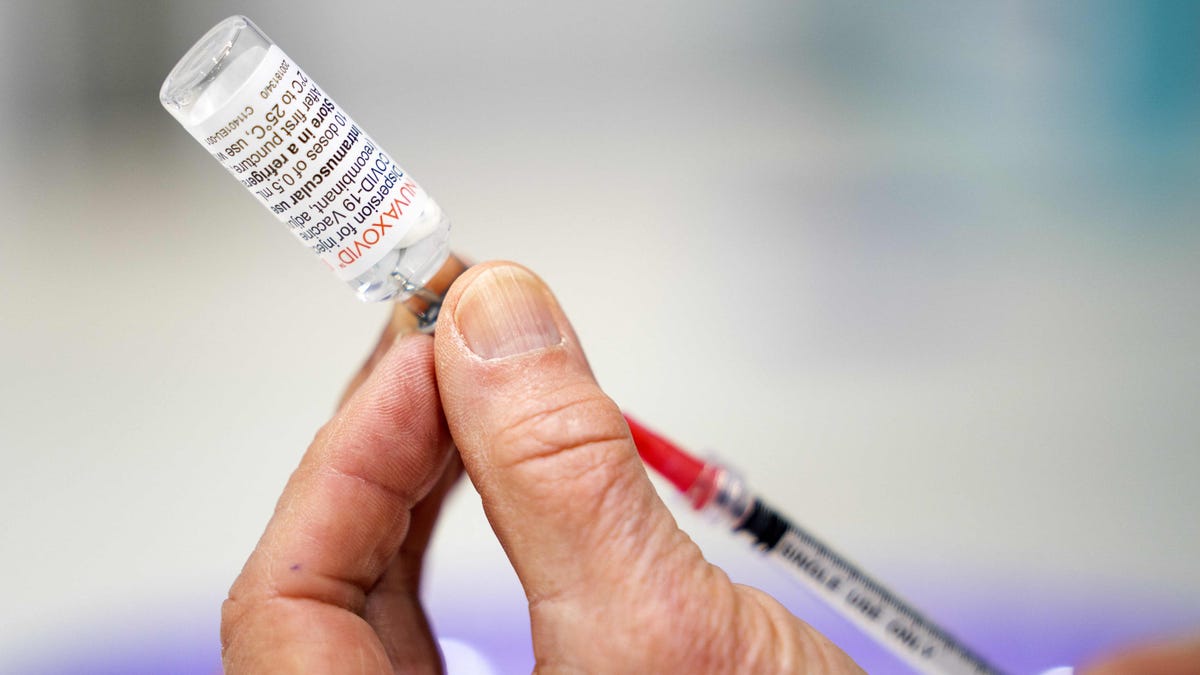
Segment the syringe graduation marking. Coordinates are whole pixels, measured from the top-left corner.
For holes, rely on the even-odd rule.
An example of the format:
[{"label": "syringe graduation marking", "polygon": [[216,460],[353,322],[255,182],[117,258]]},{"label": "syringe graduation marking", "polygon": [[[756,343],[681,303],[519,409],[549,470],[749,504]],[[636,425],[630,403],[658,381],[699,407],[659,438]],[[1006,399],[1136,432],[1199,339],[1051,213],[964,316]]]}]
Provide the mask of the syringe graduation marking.
[{"label": "syringe graduation marking", "polygon": [[[900,625],[891,630],[896,639],[922,658],[933,658],[939,649],[951,652],[974,667],[976,673],[998,672],[983,659],[961,644],[946,631],[810,534],[756,499],[748,526],[755,512],[761,512],[756,522],[765,523],[765,539],[750,527],[738,526],[737,530],[744,530],[755,535],[757,543],[768,553],[774,552],[815,580],[820,581],[831,594],[835,593],[861,621],[878,623],[886,615],[881,608],[886,607],[907,621],[915,631],[903,631]],[[922,641],[920,637],[933,637],[935,642]],[[801,545],[792,545],[788,538],[795,538]],[[861,591],[874,595],[873,600]],[[776,543],[767,545],[773,537]],[[783,533],[776,536],[782,526]]]},{"label": "syringe graduation marking", "polygon": [[[758,549],[781,563],[812,590],[825,598],[834,609],[858,625],[912,665],[925,672],[975,674],[988,674],[1000,672],[936,624],[808,532],[791,522],[760,499],[754,497],[745,511],[734,515],[733,532],[749,534]],[[662,437],[627,417],[634,439],[644,460],[686,494],[704,474],[728,476],[724,469],[713,465],[698,468],[702,463]],[[732,503],[712,496],[708,503]],[[740,481],[729,477],[741,489]],[[700,510],[707,504],[693,504]]]}]

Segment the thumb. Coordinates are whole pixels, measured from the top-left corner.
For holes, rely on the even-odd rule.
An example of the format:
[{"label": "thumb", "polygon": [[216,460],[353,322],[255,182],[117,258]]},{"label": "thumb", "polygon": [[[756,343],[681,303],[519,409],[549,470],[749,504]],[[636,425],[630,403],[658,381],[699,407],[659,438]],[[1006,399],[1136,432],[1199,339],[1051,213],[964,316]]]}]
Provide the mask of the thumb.
[{"label": "thumb", "polygon": [[648,480],[619,409],[599,389],[568,321],[546,285],[528,270],[510,263],[490,263],[468,270],[451,288],[440,315],[435,345],[437,379],[448,424],[492,526],[522,582],[529,600],[535,656],[540,670],[579,672],[858,672],[851,660],[766,595],[732,584],[721,570],[705,562],[697,546],[679,528]]},{"label": "thumb", "polygon": [[639,577],[663,574],[663,562],[707,567],[695,546],[682,534],[646,476],[619,409],[597,386],[571,326],[547,286],[531,272],[512,263],[491,263],[471,268],[456,282],[445,302],[436,334],[437,377],[446,415],[467,471],[480,494],[487,516],[514,566],[533,606],[548,599],[603,595],[611,607],[621,589],[637,589]]}]

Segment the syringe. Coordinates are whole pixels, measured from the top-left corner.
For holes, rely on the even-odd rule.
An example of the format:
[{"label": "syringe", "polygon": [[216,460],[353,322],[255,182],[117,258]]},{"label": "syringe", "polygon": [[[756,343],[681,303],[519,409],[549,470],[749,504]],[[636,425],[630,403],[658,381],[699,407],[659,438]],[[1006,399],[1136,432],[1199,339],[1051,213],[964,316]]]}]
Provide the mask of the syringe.
[{"label": "syringe", "polygon": [[749,537],[755,546],[792,575],[833,609],[920,672],[959,675],[997,674],[1001,672],[908,603],[808,532],[780,514],[750,492],[738,477],[720,465],[698,459],[626,415],[633,439],[643,460],[686,496],[695,510],[714,513],[737,534]]}]

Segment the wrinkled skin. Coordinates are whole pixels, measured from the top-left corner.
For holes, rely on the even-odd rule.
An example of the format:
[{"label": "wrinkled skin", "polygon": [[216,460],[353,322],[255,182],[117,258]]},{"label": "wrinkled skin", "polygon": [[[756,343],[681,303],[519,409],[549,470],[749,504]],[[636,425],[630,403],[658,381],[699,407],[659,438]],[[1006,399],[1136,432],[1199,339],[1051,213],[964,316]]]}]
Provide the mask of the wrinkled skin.
[{"label": "wrinkled skin", "polygon": [[[336,415],[320,430],[287,485],[267,529],[230,591],[222,616],[223,659],[227,673],[346,673],[441,672],[443,665],[418,596],[422,559],[445,495],[465,469],[527,594],[537,668],[541,672],[861,673],[844,653],[770,597],[730,581],[678,527],[648,481],[618,407],[598,388],[570,323],[544,283],[524,268],[505,262],[472,267],[454,283],[442,309],[436,338],[416,333],[400,307],[371,357],[352,381]],[[1153,672],[1183,673],[1197,670],[1123,670],[1101,664],[1095,673]]]}]

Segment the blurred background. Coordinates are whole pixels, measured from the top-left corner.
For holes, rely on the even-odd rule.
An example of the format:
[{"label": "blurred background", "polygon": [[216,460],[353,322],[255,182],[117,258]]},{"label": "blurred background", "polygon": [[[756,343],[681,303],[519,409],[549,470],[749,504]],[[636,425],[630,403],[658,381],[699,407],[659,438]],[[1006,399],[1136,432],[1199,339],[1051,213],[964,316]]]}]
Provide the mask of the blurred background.
[{"label": "blurred background", "polygon": [[[218,605],[258,536],[289,473],[375,339],[389,307],[363,305],[204,152],[157,103],[158,85],[181,54],[219,18],[242,12],[257,22],[435,196],[455,221],[455,249],[476,259],[514,258],[544,275],[573,319],[603,386],[619,403],[688,447],[717,451],[773,501],[1008,669],[1025,674],[1076,663],[1135,640],[1200,630],[1200,47],[1200,4],[1185,2],[886,3],[782,0],[569,3],[417,2],[109,2],[9,0],[0,5],[0,204],[0,574],[0,673],[216,673]],[[426,594],[436,629],[461,672],[525,672],[532,665],[523,596],[468,483],[454,493],[433,545]],[[750,552],[671,502],[682,524],[735,579],[767,589],[878,673],[905,671]]]}]

